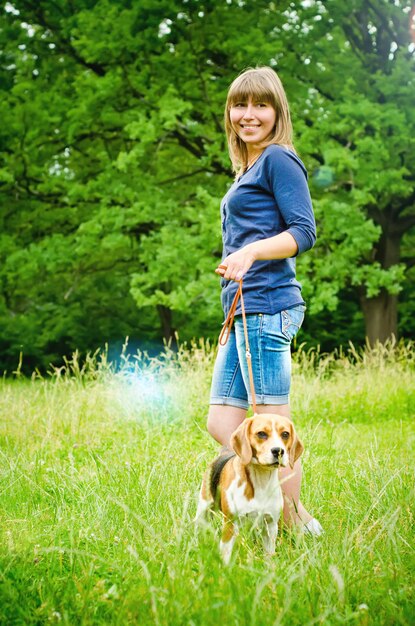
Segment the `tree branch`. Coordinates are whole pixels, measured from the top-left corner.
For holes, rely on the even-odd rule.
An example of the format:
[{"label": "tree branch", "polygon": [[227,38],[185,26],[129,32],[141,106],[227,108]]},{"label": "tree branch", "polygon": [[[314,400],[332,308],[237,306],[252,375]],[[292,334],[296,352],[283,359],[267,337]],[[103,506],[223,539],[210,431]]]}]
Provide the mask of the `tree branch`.
[{"label": "tree branch", "polygon": [[406,257],[402,256],[401,258],[401,262],[405,264],[408,270],[415,266],[415,256],[413,257]]},{"label": "tree branch", "polygon": [[192,177],[200,173],[205,172],[205,173],[211,171],[206,168],[202,168],[195,170],[192,172],[176,176],[176,177],[171,178],[163,180],[158,183],[160,185],[164,185],[168,184],[187,178]]},{"label": "tree branch", "polygon": [[51,32],[56,39],[56,43],[57,49],[64,53],[66,53],[74,59],[79,64],[91,70],[99,76],[104,76],[106,73],[106,69],[100,63],[92,63],[85,61],[73,47],[68,39],[65,38],[60,34],[58,26],[47,20],[43,7],[40,3],[25,2],[28,8],[32,10],[34,16],[40,25]]},{"label": "tree branch", "polygon": [[406,217],[398,219],[400,220],[392,226],[391,230],[393,234],[401,235],[402,236],[409,230],[415,226],[415,215],[411,215]]}]

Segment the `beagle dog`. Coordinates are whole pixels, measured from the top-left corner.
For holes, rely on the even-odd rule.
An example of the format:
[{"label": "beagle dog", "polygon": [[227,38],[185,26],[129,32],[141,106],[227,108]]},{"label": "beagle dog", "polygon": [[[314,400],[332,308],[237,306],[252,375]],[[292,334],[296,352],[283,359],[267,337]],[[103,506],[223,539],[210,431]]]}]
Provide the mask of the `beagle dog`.
[{"label": "beagle dog", "polygon": [[291,420],[283,416],[271,414],[256,414],[251,418],[246,418],[231,436],[231,450],[227,451],[216,458],[206,472],[203,478],[195,521],[201,522],[210,508],[218,507],[223,514],[223,523],[220,550],[224,563],[229,564],[238,529],[238,518],[250,517],[262,526],[262,534],[264,549],[270,555],[274,554],[278,528],[278,522],[283,506],[283,498],[277,469],[290,465],[291,469],[303,451],[303,444],[297,436]]}]

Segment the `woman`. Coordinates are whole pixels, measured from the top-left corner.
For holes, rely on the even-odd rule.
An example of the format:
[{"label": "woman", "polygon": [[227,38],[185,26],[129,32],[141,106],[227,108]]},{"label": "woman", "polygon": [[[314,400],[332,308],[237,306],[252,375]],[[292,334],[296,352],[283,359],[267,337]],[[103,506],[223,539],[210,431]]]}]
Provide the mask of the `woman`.
[{"label": "woman", "polygon": [[[226,317],[238,286],[237,280],[244,278],[243,289],[258,413],[276,413],[290,417],[289,396],[291,373],[290,344],[302,324],[305,310],[300,284],[295,277],[295,256],[311,248],[315,242],[315,225],[305,167],[296,154],[292,142],[292,128],[288,104],[282,84],[276,73],[269,66],[246,70],[230,85],[225,110],[225,125],[229,151],[236,177],[221,204],[223,255],[221,263],[215,271],[222,276],[222,304]],[[238,306],[234,326],[227,344],[219,349],[213,375],[207,431],[223,446],[227,446],[232,433],[244,419],[251,402],[241,312]],[[287,525],[298,525],[313,534],[321,534],[322,527],[306,510],[299,499],[301,484],[301,464],[298,460],[293,469],[285,468],[280,470],[285,498],[284,518]]]}]

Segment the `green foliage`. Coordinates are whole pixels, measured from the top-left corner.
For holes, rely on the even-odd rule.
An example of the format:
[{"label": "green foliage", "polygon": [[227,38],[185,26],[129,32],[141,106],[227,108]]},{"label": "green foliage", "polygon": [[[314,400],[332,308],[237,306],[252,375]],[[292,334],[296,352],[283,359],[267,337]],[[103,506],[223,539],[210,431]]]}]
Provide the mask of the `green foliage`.
[{"label": "green foliage", "polygon": [[334,355],[300,351],[294,363],[294,417],[305,446],[303,500],[323,524],[326,534],[317,540],[283,531],[278,538],[276,557],[265,559],[260,541],[245,528],[239,536],[230,567],[223,566],[218,555],[220,519],[213,518],[206,531],[198,531],[192,523],[202,474],[218,448],[205,431],[206,400],[214,353],[201,344],[175,354],[167,352],[146,365],[143,358],[124,359],[124,369],[115,375],[105,354],[91,356],[82,366],[77,355],[45,379],[0,381],[1,510],[0,533],[1,586],[0,622],[6,624],[148,624],[213,626],[226,618],[226,623],[265,626],[277,624],[411,624],[414,611],[413,575],[413,416],[415,409],[415,351],[410,344]]},{"label": "green foliage", "polygon": [[384,291],[396,295],[408,281],[405,271],[413,262],[413,251],[401,254],[401,242],[414,231],[414,56],[407,28],[409,1],[394,5],[382,0],[375,8],[366,0],[355,0],[352,8],[337,0],[331,3],[209,2],[174,0],[139,2],[100,0],[74,3],[15,0],[0,12],[1,65],[0,70],[0,225],[0,312],[2,367],[13,368],[22,349],[29,363],[42,366],[77,347],[85,349],[130,335],[152,339],[216,334],[221,317],[217,280],[212,271],[220,258],[219,201],[232,177],[221,123],[227,85],[244,66],[269,63],[277,69],[287,89],[292,108],[298,150],[308,166],[319,229],[318,248],[299,258],[298,268],[313,317],[328,311],[334,327],[341,318],[342,294],[354,288],[357,320],[359,303]]},{"label": "green foliage", "polygon": [[[315,180],[312,179],[316,210],[320,226],[320,253],[301,261],[305,274],[315,278],[306,285],[312,310],[318,312],[327,307],[333,309],[339,305],[339,296],[351,286],[355,287],[362,305],[382,292],[397,294],[403,289],[408,258],[403,262],[401,251],[402,240],[406,232],[412,231],[415,223],[413,161],[414,149],[413,128],[415,120],[413,111],[414,77],[413,46],[410,41],[407,17],[410,6],[397,8],[382,2],[375,7],[369,2],[357,1],[352,15],[343,11],[336,2],[326,6],[314,28],[323,36],[314,51],[308,50],[309,67],[314,83],[308,97],[300,144],[315,161]],[[369,336],[372,321],[369,317],[366,321],[366,331]],[[327,29],[330,22],[333,26],[332,32]],[[387,332],[397,332],[392,326]],[[324,185],[324,171],[328,181]]]}]

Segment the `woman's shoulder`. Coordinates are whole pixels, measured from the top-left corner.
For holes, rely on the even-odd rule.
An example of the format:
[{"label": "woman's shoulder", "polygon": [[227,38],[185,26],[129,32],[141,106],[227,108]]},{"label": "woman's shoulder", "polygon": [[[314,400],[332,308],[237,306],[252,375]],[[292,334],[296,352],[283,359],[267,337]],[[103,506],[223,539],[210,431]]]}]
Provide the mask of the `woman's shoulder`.
[{"label": "woman's shoulder", "polygon": [[282,167],[285,169],[297,169],[298,165],[307,177],[307,171],[304,164],[298,155],[293,150],[286,146],[278,144],[271,144],[264,149],[264,160],[267,161],[269,166],[274,167]]}]

